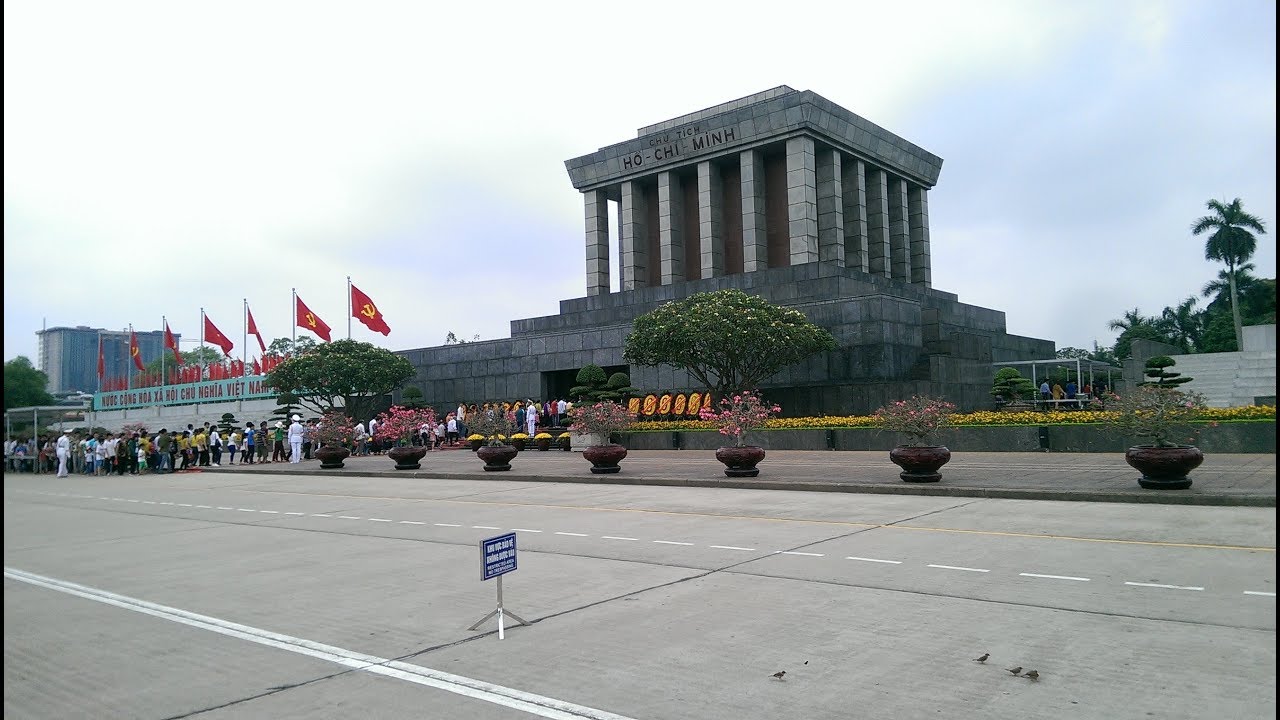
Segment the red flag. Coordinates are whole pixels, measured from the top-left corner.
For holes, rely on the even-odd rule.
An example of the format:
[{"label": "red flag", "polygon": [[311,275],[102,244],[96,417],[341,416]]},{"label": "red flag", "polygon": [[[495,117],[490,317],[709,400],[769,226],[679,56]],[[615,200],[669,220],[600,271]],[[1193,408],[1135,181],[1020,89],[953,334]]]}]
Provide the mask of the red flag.
[{"label": "red flag", "polygon": [[252,361],[253,375],[259,375],[263,374],[261,365],[259,364],[259,360],[256,358]]},{"label": "red flag", "polygon": [[309,310],[300,297],[295,296],[296,302],[296,306],[297,326],[311,331],[325,341],[331,341],[331,331],[330,327]]},{"label": "red flag", "polygon": [[215,327],[207,315],[204,318],[204,339],[212,344],[219,346],[225,354],[229,354],[234,346],[231,340]]},{"label": "red flag", "polygon": [[255,336],[260,344],[261,352],[266,353],[266,346],[253,318],[252,314],[247,305],[246,304],[247,322],[247,333]]},{"label": "red flag", "polygon": [[140,349],[135,331],[130,330],[130,354],[136,368],[140,371],[146,370],[140,355]]},{"label": "red flag", "polygon": [[164,345],[166,349],[172,350],[175,360],[178,365],[182,365],[182,359],[179,350],[177,341],[175,337],[172,333],[166,321],[164,322]]},{"label": "red flag", "polygon": [[373,302],[368,296],[353,285],[350,285],[351,291],[351,301],[352,315],[372,331],[381,333],[385,336],[389,335],[390,329],[381,313]]},{"label": "red flag", "polygon": [[99,348],[97,368],[97,375],[101,385],[101,381],[105,378],[105,358],[103,348],[102,338],[100,334],[99,339]]}]

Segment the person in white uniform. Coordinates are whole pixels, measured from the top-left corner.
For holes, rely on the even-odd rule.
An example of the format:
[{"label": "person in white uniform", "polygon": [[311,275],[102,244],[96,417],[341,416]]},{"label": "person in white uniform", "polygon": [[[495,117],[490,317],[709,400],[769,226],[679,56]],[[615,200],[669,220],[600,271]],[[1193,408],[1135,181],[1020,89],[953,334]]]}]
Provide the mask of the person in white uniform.
[{"label": "person in white uniform", "polygon": [[70,434],[72,430],[66,428],[56,442],[56,454],[59,464],[58,466],[57,477],[68,477],[68,460],[70,452]]},{"label": "person in white uniform", "polygon": [[294,415],[288,431],[288,437],[291,449],[290,460],[291,463],[300,463],[302,458],[302,448],[304,440],[304,427],[300,421],[301,419],[299,415]]}]

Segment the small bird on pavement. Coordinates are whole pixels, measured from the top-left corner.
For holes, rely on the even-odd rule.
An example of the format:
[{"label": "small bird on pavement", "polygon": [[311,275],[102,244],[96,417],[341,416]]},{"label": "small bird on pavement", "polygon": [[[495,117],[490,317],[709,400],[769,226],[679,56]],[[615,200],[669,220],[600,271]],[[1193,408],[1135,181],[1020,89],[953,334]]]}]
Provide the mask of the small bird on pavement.
[{"label": "small bird on pavement", "polygon": [[1021,666],[1018,666],[1014,668],[1005,669],[1010,673],[1015,676],[1019,675],[1023,669]]},{"label": "small bird on pavement", "polygon": [[973,661],[981,663],[985,663],[986,660],[990,657],[990,653],[985,653],[979,657],[973,659]]},{"label": "small bird on pavement", "polygon": [[775,672],[771,677],[781,680],[783,680],[786,673],[785,669],[784,671]]},{"label": "small bird on pavement", "polygon": [[1038,680],[1039,674],[1037,670],[1033,669],[1021,676],[1033,680]]}]

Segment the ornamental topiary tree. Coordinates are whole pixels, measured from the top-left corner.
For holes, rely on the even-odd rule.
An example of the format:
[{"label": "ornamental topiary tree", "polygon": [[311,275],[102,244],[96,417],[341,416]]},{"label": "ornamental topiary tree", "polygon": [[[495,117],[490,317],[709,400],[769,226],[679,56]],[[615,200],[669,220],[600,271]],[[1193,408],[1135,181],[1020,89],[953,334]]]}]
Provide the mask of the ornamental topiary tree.
[{"label": "ornamental topiary tree", "polygon": [[1138,384],[1143,386],[1175,387],[1190,382],[1193,378],[1181,376],[1181,373],[1167,371],[1166,369],[1175,366],[1176,362],[1173,358],[1166,356],[1156,356],[1147,360],[1145,364],[1144,375],[1152,379]]},{"label": "ornamental topiary tree", "polygon": [[1016,403],[1023,399],[1032,396],[1037,390],[1032,380],[1023,376],[1016,368],[1006,367],[1001,369],[995,374],[994,381],[990,394],[1002,399],[1007,403]]},{"label": "ornamental topiary tree", "polygon": [[639,390],[631,386],[628,373],[617,372],[609,376],[607,387],[610,397],[603,398],[617,401],[624,400],[633,396],[640,394]]},{"label": "ornamental topiary tree", "polygon": [[321,344],[303,354],[287,359],[274,368],[268,375],[268,383],[280,391],[292,394],[298,404],[323,414],[341,406],[352,417],[365,418],[375,409],[378,398],[393,391],[414,374],[414,368],[406,358],[366,342],[351,340],[339,340]]},{"label": "ornamental topiary tree", "polygon": [[828,331],[812,323],[799,311],[778,306],[737,289],[694,294],[682,300],[670,302],[636,319],[624,346],[624,356],[629,362],[650,366],[665,364],[688,371],[691,376],[720,397],[742,390],[753,390],[771,375],[816,353],[838,349],[836,343]]},{"label": "ornamental topiary tree", "polygon": [[572,398],[579,400],[599,400],[598,393],[607,392],[608,377],[605,372],[600,366],[593,364],[588,364],[577,372],[575,380],[578,384],[570,389],[569,393]]}]

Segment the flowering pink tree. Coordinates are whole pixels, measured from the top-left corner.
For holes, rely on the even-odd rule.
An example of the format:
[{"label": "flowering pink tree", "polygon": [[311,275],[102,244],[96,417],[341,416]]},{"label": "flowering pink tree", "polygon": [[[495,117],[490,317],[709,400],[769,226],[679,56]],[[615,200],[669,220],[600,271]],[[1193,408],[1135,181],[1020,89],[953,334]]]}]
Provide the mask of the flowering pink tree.
[{"label": "flowering pink tree", "polygon": [[610,401],[602,401],[591,405],[576,405],[569,410],[568,414],[571,421],[570,430],[574,432],[604,435],[607,443],[609,435],[629,428],[635,419],[626,407],[618,403]]},{"label": "flowering pink tree", "polygon": [[703,407],[699,413],[699,418],[716,424],[721,434],[734,437],[736,446],[742,447],[744,434],[749,430],[762,427],[769,418],[781,410],[777,404],[768,404],[754,392],[748,391],[721,398],[718,412],[709,407]]},{"label": "flowering pink tree", "polygon": [[350,447],[354,437],[354,425],[351,419],[341,410],[336,409],[325,413],[320,419],[316,426],[306,429],[306,435],[310,437],[311,441],[322,446],[333,447]]},{"label": "flowering pink tree", "polygon": [[874,416],[876,424],[883,430],[901,433],[909,438],[907,446],[925,446],[940,429],[949,426],[956,407],[952,404],[940,399],[921,396],[914,396],[908,399],[890,402],[877,410]]},{"label": "flowering pink tree", "polygon": [[434,410],[430,408],[417,409],[400,406],[394,406],[378,417],[378,425],[374,437],[381,442],[393,445],[411,445],[414,437],[418,435],[424,423],[429,423],[433,428],[437,422]]}]

